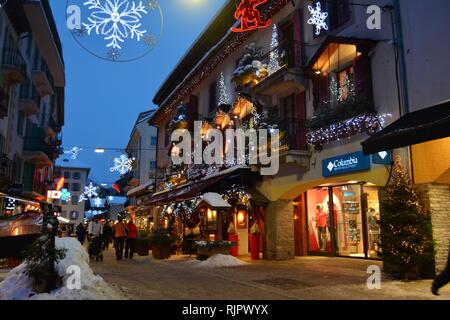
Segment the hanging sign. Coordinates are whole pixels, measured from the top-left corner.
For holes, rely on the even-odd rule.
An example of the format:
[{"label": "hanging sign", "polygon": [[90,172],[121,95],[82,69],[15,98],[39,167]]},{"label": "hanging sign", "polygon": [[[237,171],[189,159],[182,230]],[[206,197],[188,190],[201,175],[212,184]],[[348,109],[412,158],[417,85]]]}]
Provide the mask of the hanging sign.
[{"label": "hanging sign", "polygon": [[325,159],[322,162],[322,173],[324,177],[334,176],[347,173],[361,171],[370,170],[371,166],[370,156],[365,156],[362,151],[353,153],[347,154]]},{"label": "hanging sign", "polygon": [[241,0],[241,1],[234,15],[237,20],[240,18],[240,28],[230,28],[234,32],[243,32],[257,29],[266,28],[272,23],[272,18],[265,21],[262,20],[260,10],[256,8],[269,0]]},{"label": "hanging sign", "polygon": [[56,191],[60,191],[63,187],[64,186],[65,178],[63,177],[59,179],[56,185]]},{"label": "hanging sign", "polygon": [[389,165],[392,163],[392,152],[390,151],[381,151],[377,153],[372,155],[372,161],[374,164],[378,164]]}]

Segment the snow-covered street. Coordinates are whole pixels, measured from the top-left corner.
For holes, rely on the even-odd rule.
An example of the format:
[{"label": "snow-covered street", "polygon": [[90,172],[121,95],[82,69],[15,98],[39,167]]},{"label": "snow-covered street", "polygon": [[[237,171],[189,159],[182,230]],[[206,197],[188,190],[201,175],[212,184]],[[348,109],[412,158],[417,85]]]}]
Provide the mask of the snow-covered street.
[{"label": "snow-covered street", "polygon": [[442,289],[441,296],[435,297],[430,292],[431,280],[408,282],[394,281],[383,278],[380,290],[369,290],[366,284],[368,276],[366,270],[369,265],[380,265],[379,262],[351,259],[316,257],[298,258],[292,261],[252,261],[245,258],[242,265],[230,267],[215,267],[213,263],[199,262],[194,257],[174,256],[167,260],[156,260],[151,257],[136,257],[132,260],[115,261],[112,249],[105,256],[105,261],[91,264],[92,269],[106,280],[108,284],[125,295],[129,299],[267,299],[365,299],[369,300],[384,299],[450,299],[450,288]]}]

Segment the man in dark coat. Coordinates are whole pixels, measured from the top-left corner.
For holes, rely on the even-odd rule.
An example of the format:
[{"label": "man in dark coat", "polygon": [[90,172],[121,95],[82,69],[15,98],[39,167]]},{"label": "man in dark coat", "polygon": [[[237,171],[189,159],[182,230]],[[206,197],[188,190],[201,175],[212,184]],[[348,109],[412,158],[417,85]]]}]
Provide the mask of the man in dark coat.
[{"label": "man in dark coat", "polygon": [[105,250],[109,250],[109,245],[112,239],[112,228],[109,222],[107,221],[104,226],[103,229],[104,251]]},{"label": "man in dark coat", "polygon": [[433,282],[431,290],[434,295],[439,295],[438,290],[450,282],[450,248],[449,250],[447,265],[445,269],[445,270],[440,273]]},{"label": "man in dark coat", "polygon": [[83,245],[86,238],[87,231],[82,223],[81,223],[77,226],[76,230],[76,234],[78,239],[82,245]]}]

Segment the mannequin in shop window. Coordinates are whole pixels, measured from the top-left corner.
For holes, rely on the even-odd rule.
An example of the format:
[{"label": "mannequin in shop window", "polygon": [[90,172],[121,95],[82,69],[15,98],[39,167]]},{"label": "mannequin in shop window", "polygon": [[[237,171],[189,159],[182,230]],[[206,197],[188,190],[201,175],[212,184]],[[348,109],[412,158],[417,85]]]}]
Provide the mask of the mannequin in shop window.
[{"label": "mannequin in shop window", "polygon": [[319,243],[319,249],[323,251],[324,250],[326,249],[326,241],[327,237],[326,235],[327,219],[327,215],[323,210],[322,205],[318,204],[316,207],[316,225]]}]

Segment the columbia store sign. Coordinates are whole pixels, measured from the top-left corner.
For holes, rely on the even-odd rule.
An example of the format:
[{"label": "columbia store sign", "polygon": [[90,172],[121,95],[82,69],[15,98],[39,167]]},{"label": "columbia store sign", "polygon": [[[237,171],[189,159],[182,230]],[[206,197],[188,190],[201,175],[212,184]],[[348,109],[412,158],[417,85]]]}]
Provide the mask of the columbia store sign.
[{"label": "columbia store sign", "polygon": [[351,172],[370,170],[371,164],[370,157],[364,155],[362,151],[358,152],[342,155],[336,157],[324,159],[322,162],[322,176],[326,177],[343,174]]}]

